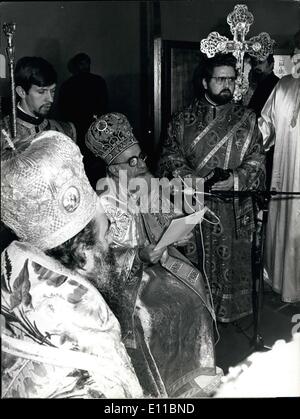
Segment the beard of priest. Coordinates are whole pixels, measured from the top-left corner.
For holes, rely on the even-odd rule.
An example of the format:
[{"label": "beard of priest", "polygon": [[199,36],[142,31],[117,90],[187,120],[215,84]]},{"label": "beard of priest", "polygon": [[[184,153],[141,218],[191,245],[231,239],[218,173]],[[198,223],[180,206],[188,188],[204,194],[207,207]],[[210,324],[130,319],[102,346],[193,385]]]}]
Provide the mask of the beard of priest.
[{"label": "beard of priest", "polygon": [[119,292],[121,283],[120,278],[116,273],[116,261],[112,249],[99,240],[97,236],[98,228],[96,220],[94,218],[85,228],[74,237],[53,249],[46,251],[46,254],[56,259],[64,266],[74,272],[78,272],[93,284],[100,292],[116,316],[118,311],[120,296]]},{"label": "beard of priest", "polygon": [[218,105],[223,105],[229,102],[233,99],[233,95],[235,86],[236,72],[234,67],[230,65],[222,65],[214,67],[211,74],[207,75],[202,81],[205,91],[205,96],[208,101]]}]

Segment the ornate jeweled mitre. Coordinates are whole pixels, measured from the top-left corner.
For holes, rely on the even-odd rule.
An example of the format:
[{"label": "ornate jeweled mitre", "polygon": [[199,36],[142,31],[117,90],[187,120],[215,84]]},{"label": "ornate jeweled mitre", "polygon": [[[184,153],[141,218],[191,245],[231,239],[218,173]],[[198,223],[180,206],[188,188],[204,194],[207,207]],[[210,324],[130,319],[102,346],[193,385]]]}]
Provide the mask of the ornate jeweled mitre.
[{"label": "ornate jeweled mitre", "polygon": [[97,195],[90,185],[85,173],[82,161],[82,156],[78,147],[70,138],[61,133],[54,131],[45,131],[35,137],[27,149],[21,152],[12,151],[11,156],[6,153],[1,162],[1,217],[3,222],[14,231],[20,240],[28,242],[43,250],[54,248],[73,237],[85,227],[94,217],[96,210]]},{"label": "ornate jeweled mitre", "polygon": [[124,151],[131,146],[138,143],[138,142],[133,133],[131,125],[125,116],[119,113],[109,113],[99,117],[90,127],[86,135],[85,144],[92,151],[94,155],[103,159],[108,165],[112,163],[114,159],[120,155]]}]

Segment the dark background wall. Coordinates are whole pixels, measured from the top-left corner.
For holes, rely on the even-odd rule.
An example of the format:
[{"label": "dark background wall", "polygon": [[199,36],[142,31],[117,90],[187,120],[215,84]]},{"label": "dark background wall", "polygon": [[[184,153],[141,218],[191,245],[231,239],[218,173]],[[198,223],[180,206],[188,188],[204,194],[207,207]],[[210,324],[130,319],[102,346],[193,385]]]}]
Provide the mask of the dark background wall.
[{"label": "dark background wall", "polygon": [[[141,3],[149,13],[153,2],[131,1],[73,1],[39,2],[21,2],[1,2],[0,7],[0,23],[14,21],[18,24],[15,37],[16,51],[16,59],[26,55],[39,55],[49,60],[57,69],[59,76],[59,84],[68,77],[67,62],[76,52],[84,51],[92,57],[92,71],[102,75],[107,81],[110,100],[110,110],[127,113],[138,136],[142,134],[142,115],[148,114],[142,108],[148,105],[145,97],[148,93],[145,88],[145,64],[152,66],[147,43],[153,20],[141,19]],[[245,3],[254,15],[255,20],[251,28],[249,37],[266,30],[276,40],[280,48],[288,51],[290,38],[299,29],[300,15],[300,1],[279,0],[265,1],[257,0],[243,1],[221,0],[165,0],[160,2],[161,18],[161,30],[163,39],[191,41],[199,41],[215,28],[221,32],[228,31],[226,15],[233,10],[235,3]],[[5,54],[4,50],[6,43],[1,29],[1,54]],[[7,84],[5,79],[0,79],[0,87],[3,93]],[[146,37],[144,31],[149,32]],[[147,60],[143,55],[147,55]]]},{"label": "dark background wall", "polygon": [[260,32],[268,32],[272,38],[276,40],[278,47],[284,48],[288,48],[288,41],[300,27],[300,4],[299,0],[234,0],[191,0],[181,1],[161,1],[162,31],[162,35],[164,39],[193,41],[198,41],[207,36],[207,34],[213,30],[229,30],[229,26],[226,21],[226,17],[234,8],[235,4],[246,4],[249,10],[254,16],[254,23],[250,26],[249,37],[256,35]]},{"label": "dark background wall", "polygon": [[[0,6],[0,23],[12,21],[16,22],[17,26],[15,37],[16,53],[16,59],[26,55],[36,55],[44,57],[53,64],[59,74],[59,84],[70,75],[67,69],[67,61],[78,52],[86,52],[92,59],[92,72],[102,75],[107,80],[110,100],[110,109],[126,113],[139,131],[140,73],[140,41],[139,2],[133,1],[104,1],[52,2],[29,1],[25,2],[2,2]],[[5,40],[2,32],[1,37],[1,53],[4,54]]]}]

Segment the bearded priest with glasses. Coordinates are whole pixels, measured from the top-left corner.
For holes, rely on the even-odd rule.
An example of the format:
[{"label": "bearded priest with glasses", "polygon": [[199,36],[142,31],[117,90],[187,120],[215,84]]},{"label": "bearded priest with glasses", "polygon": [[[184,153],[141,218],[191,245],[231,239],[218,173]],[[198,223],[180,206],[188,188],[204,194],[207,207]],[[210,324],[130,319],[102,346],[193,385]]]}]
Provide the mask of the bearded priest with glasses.
[{"label": "bearded priest with glasses", "polygon": [[251,314],[252,310],[252,275],[251,256],[252,236],[255,230],[253,201],[250,196],[235,198],[227,192],[254,191],[264,187],[265,173],[265,159],[261,136],[258,129],[255,113],[239,104],[233,102],[236,74],[236,62],[231,54],[219,54],[205,62],[201,83],[204,88],[204,95],[199,99],[195,100],[189,108],[174,114],[169,125],[158,167],[158,175],[170,178],[179,177],[202,178],[206,180],[204,202],[219,217],[219,223],[202,223],[203,242],[199,230],[195,229],[195,239],[189,248],[194,250],[185,253],[193,262],[206,271],[212,290],[217,319],[222,322],[232,322]]}]

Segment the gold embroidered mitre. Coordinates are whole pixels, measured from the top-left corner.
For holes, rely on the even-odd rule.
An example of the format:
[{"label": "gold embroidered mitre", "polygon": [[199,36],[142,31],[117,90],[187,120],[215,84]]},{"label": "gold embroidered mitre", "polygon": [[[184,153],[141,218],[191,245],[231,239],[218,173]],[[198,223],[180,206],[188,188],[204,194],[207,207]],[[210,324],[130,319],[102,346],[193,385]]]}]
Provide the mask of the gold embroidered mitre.
[{"label": "gold embroidered mitre", "polygon": [[96,210],[97,195],[92,188],[85,174],[81,153],[77,145],[68,137],[56,131],[46,131],[37,135],[26,149],[19,153],[14,150],[10,153],[2,154],[1,169],[1,217],[3,222],[14,231],[20,240],[28,242],[43,250],[54,248],[73,237],[85,227],[94,217]]},{"label": "gold embroidered mitre", "polygon": [[120,155],[124,151],[131,146],[139,143],[132,132],[132,128],[126,117],[122,114],[118,113],[110,113],[101,116],[94,122],[91,125],[86,135],[85,142],[87,147],[92,151],[94,155],[103,159],[108,165],[112,163],[114,159]]}]

